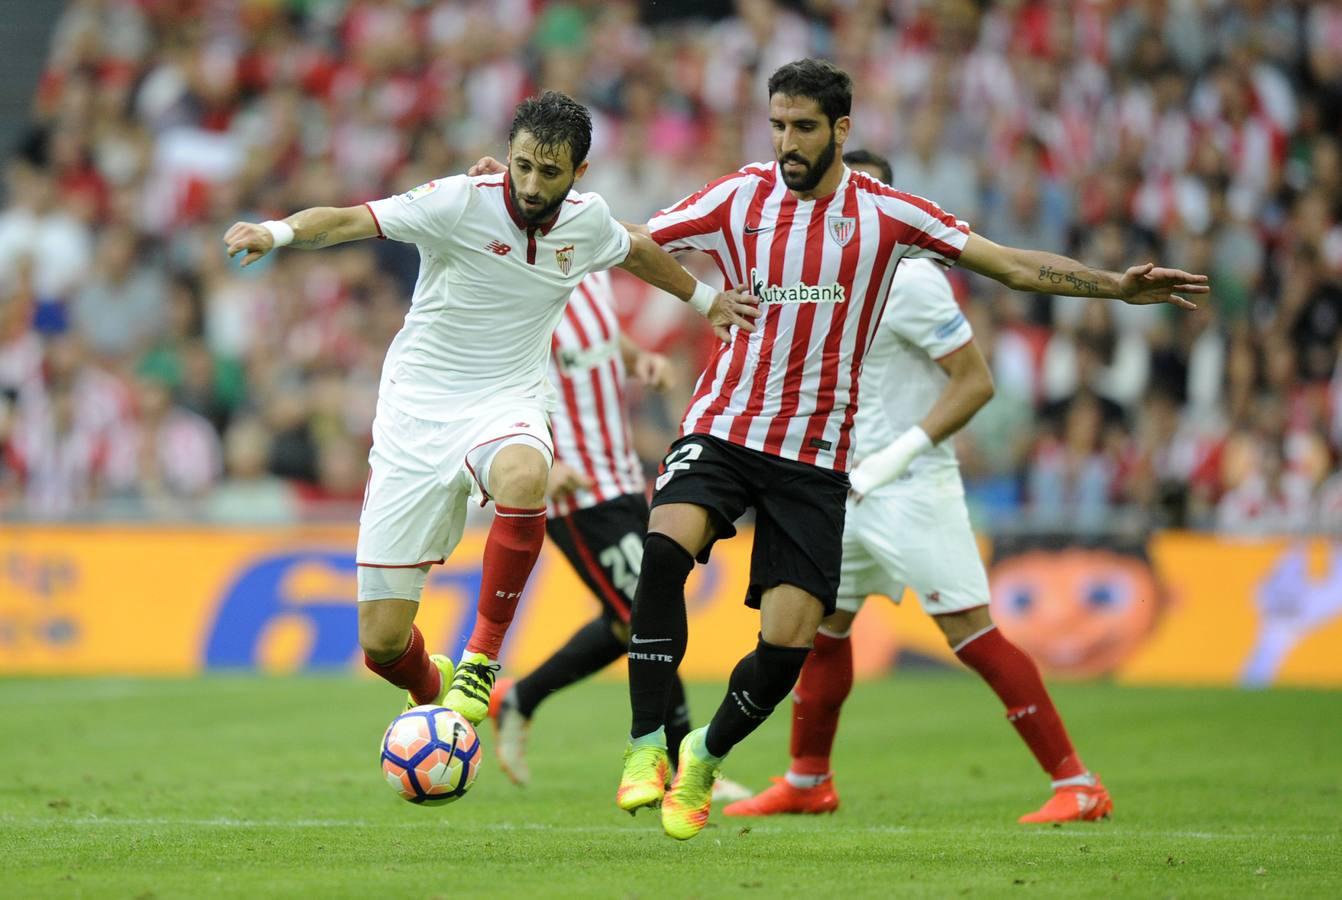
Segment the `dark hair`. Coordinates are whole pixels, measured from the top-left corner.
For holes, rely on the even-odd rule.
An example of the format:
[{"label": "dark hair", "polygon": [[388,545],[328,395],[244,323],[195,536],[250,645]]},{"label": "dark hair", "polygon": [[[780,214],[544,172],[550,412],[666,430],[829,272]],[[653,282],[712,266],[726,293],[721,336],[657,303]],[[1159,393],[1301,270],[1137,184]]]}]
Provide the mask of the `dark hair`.
[{"label": "dark hair", "polygon": [[880,180],[888,185],[892,183],[893,173],[889,161],[883,156],[864,149],[859,149],[845,153],[842,158],[844,163],[850,166],[859,165],[872,167],[878,170]]},{"label": "dark hair", "polygon": [[531,134],[542,151],[553,152],[562,146],[567,146],[571,152],[572,163],[575,169],[586,159],[591,144],[592,124],[590,114],[584,106],[561,92],[546,91],[537,96],[529,97],[517,105],[509,134],[510,144],[519,132],[525,131]]},{"label": "dark hair", "polygon": [[816,101],[829,120],[832,126],[837,119],[850,115],[852,99],[852,81],[848,74],[834,64],[824,60],[805,58],[784,65],[773,73],[768,82],[768,92],[770,97],[780,93],[787,96],[808,98]]}]

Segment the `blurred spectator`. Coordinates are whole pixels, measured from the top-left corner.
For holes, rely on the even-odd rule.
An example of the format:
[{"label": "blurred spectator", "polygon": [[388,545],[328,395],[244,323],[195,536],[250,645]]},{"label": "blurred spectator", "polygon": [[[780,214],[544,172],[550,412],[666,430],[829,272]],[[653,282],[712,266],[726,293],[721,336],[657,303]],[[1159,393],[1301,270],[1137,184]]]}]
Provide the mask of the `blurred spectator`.
[{"label": "blurred spectator", "polygon": [[292,521],[298,513],[297,498],[290,482],[270,474],[267,468],[270,451],[270,436],[264,425],[252,418],[237,421],[227,430],[224,442],[225,478],[210,491],[205,503],[205,516],[212,521],[224,523],[282,523]]},{"label": "blurred spectator", "polygon": [[[244,272],[223,257],[219,235],[235,220],[275,217],[309,205],[354,204],[464,169],[482,153],[501,155],[513,103],[539,87],[571,90],[591,106],[595,127],[590,170],[580,188],[604,193],[619,217],[636,222],[742,163],[770,157],[765,79],[776,66],[806,54],[828,54],[855,76],[853,142],[893,158],[896,187],[932,198],[990,238],[1058,250],[1110,269],[1156,257],[1213,275],[1214,293],[1193,313],[1017,295],[956,269],[950,275],[994,372],[998,395],[958,439],[970,499],[985,525],[1029,519],[1105,528],[1125,511],[1154,524],[1262,530],[1339,526],[1342,506],[1342,5],[1206,0],[1179,2],[724,2],[711,22],[660,3],[646,21],[632,0],[538,4],[519,0],[385,0],[207,5],[75,0],[62,14],[32,106],[32,129],[6,164],[0,239],[0,507],[9,515],[76,517],[121,514],[352,518],[358,507],[381,359],[402,318],[419,262],[413,247],[375,241],[313,253],[284,252]],[[687,375],[671,397],[637,397],[632,431],[650,466],[663,453],[711,340],[700,321],[627,279],[616,279],[622,324],[637,341],[678,357]],[[711,261],[689,261],[701,277],[714,277]]]}]

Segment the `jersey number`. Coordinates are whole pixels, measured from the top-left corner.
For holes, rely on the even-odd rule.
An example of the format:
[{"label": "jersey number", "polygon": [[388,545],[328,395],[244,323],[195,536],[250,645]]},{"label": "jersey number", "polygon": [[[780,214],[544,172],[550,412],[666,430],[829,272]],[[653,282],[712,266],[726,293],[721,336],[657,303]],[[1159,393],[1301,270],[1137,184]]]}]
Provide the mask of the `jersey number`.
[{"label": "jersey number", "polygon": [[599,563],[610,573],[613,586],[633,601],[638,581],[644,549],[643,540],[637,533],[629,532],[617,544],[606,548],[599,556]]},{"label": "jersey number", "polygon": [[664,471],[658,477],[656,481],[656,488],[661,489],[677,471],[689,469],[692,462],[700,457],[703,451],[703,446],[697,442],[680,447],[666,458],[664,465]]}]

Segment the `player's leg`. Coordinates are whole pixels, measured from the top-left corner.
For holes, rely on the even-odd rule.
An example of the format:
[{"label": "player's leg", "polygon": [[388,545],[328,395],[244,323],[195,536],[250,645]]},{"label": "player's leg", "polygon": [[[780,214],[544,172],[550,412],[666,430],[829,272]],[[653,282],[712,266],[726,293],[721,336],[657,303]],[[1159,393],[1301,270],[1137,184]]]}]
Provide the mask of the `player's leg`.
[{"label": "player's leg", "polygon": [[843,551],[842,547],[848,479],[842,474],[737,448],[739,463],[750,484],[749,498],[757,512],[747,604],[761,609],[761,627],[756,648],[736,665],[730,677],[727,694],[707,727],[692,731],[684,741],[676,776],[663,801],[663,827],[668,835],[682,840],[695,836],[706,824],[711,807],[711,787],[722,760],[733,747],[756,729],[795,685],[822,620],[835,612]]},{"label": "player's leg", "polygon": [[771,786],[758,794],[727,805],[722,812],[729,816],[761,816],[781,814],[813,814],[834,812],[840,804],[834,785],[830,758],[838,727],[840,711],[853,686],[852,625],[861,600],[855,598],[847,609],[841,595],[839,610],[822,621],[793,692],[790,750],[791,764],[784,776],[773,778]]},{"label": "player's leg", "polygon": [[727,694],[707,726],[690,732],[683,742],[676,776],[663,801],[662,825],[668,835],[684,841],[703,829],[709,816],[713,783],[728,752],[763,723],[796,683],[825,608],[813,594],[791,584],[781,584],[764,591],[761,600],[761,629],[755,649],[740,660],[730,675]]},{"label": "player's leg", "polygon": [[466,458],[473,472],[488,485],[488,497],[496,502],[495,516],[488,535],[482,559],[482,578],[475,622],[446,699],[447,705],[478,725],[487,716],[502,643],[543,544],[545,532],[544,494],[550,462],[548,444],[525,434],[517,438],[501,440],[496,448],[490,447]]},{"label": "player's leg", "polygon": [[616,804],[630,813],[661,802],[670,769],[666,723],[688,639],[685,585],[696,560],[706,562],[714,541],[735,535],[734,522],[749,505],[749,475],[742,470],[741,451],[724,441],[703,435],[689,435],[672,444],[657,481],[632,614],[628,661],[632,727]]},{"label": "player's leg", "polygon": [[413,623],[430,565],[443,560],[459,538],[466,508],[454,499],[453,485],[443,482],[437,468],[443,426],[409,417],[380,405],[373,427],[374,442],[370,457],[370,474],[361,511],[356,555],[359,608],[358,633],[367,668],[409,693],[407,706],[441,702],[453,672],[449,659],[427,654],[424,637]]},{"label": "player's leg", "polygon": [[358,577],[360,601],[358,609],[358,631],[366,667],[392,684],[408,691],[407,708],[424,704],[441,704],[452,676],[452,663],[444,656],[428,654],[422,633],[413,623],[418,609],[419,599],[429,566],[386,568],[359,567]]},{"label": "player's leg", "polygon": [[687,647],[688,631],[685,586],[698,553],[712,541],[715,531],[708,509],[691,504],[675,502],[652,509],[639,580],[631,615],[628,657],[631,728],[616,804],[632,814],[641,808],[658,804],[662,799],[671,769],[666,721],[679,680],[678,668]]},{"label": "player's leg", "polygon": [[990,617],[988,580],[961,494],[934,491],[902,494],[899,505],[917,526],[907,529],[911,536],[899,538],[905,549],[905,571],[924,608],[940,628],[957,657],[983,679],[1005,705],[1008,719],[1052,781],[1055,794],[1041,810],[1021,818],[1022,823],[1102,818],[1110,812],[1113,803],[1097,777],[1091,774],[1078,756],[1034,661],[1002,635]]},{"label": "player's leg", "polygon": [[1007,717],[1051,780],[1054,795],[1037,811],[1021,817],[1021,823],[1044,823],[1105,818],[1112,810],[1112,800],[1100,780],[1087,769],[1076,752],[1060,716],[1033,660],[1001,634],[992,621],[987,604],[934,617],[959,659],[982,677],[1007,708]]}]

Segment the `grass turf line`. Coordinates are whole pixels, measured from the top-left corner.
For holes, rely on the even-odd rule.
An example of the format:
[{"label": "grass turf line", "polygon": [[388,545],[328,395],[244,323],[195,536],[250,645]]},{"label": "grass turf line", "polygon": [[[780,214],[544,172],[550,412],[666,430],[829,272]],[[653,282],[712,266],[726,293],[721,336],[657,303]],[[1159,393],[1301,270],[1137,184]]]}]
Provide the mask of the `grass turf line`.
[{"label": "grass turf line", "polygon": [[[1112,822],[1052,828],[1017,827],[1014,818],[1045,800],[1047,786],[986,688],[966,674],[917,675],[859,685],[845,710],[835,760],[842,810],[834,816],[740,821],[715,814],[708,830],[685,845],[662,836],[655,813],[631,819],[612,804],[628,710],[622,683],[583,684],[551,699],[538,712],[532,738],[533,786],[519,791],[499,773],[491,755],[471,795],[447,808],[419,809],[394,798],[376,768],[376,742],[401,701],[396,692],[368,679],[215,677],[196,680],[0,680],[0,895],[7,897],[452,896],[464,891],[539,897],[813,897],[822,891],[861,896],[1342,897],[1342,841],[1338,829],[1342,784],[1342,693],[1132,689],[1103,685],[1059,685],[1055,693],[1081,752],[1114,792],[1117,809]],[[758,788],[785,766],[788,720],[785,708],[731,756],[726,774]],[[710,714],[721,688],[704,685],[690,690],[696,722]]]}]

